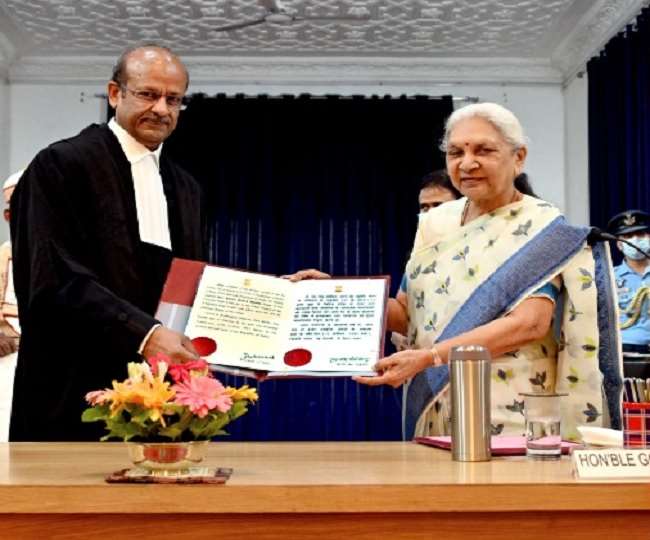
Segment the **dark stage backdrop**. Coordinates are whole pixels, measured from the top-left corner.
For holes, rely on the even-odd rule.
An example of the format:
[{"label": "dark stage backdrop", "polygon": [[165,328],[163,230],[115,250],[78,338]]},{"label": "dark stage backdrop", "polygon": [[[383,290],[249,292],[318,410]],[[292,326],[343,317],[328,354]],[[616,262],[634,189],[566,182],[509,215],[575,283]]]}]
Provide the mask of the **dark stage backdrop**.
[{"label": "dark stage backdrop", "polygon": [[624,210],[638,208],[650,212],[650,9],[646,7],[638,18],[635,27],[630,26],[622,33],[612,38],[598,57],[591,59],[588,64],[589,120],[589,162],[591,223],[596,226],[604,227],[613,215]]},{"label": "dark stage backdrop", "polygon": [[[182,113],[177,130],[165,144],[165,149],[203,184],[210,218],[210,263],[279,275],[311,267],[339,276],[391,274],[393,295],[396,291],[415,232],[419,181],[424,174],[443,165],[443,158],[437,147],[445,118],[452,112],[452,98],[328,97],[297,96],[267,97],[224,96],[208,97],[197,95],[190,100],[187,110]],[[392,440],[401,438],[401,389],[363,387],[347,379],[267,381],[258,385],[260,403],[230,429],[233,440]],[[223,377],[228,385],[252,383],[237,377]]]}]

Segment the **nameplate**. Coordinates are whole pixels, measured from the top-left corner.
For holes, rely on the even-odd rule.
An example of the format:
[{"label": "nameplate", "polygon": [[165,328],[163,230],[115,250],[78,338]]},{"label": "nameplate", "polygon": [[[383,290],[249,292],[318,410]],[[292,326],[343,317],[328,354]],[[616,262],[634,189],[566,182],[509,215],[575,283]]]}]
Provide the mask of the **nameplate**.
[{"label": "nameplate", "polygon": [[572,458],[574,474],[579,478],[584,479],[617,478],[650,478],[650,449],[635,449],[613,448],[611,449],[584,449],[580,450],[574,449],[572,453]]}]

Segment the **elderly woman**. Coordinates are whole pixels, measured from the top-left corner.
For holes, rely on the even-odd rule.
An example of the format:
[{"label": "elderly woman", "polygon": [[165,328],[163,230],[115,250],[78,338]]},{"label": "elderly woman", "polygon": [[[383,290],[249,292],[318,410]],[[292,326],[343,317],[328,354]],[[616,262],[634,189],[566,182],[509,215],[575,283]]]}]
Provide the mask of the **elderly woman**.
[{"label": "elderly woman", "polygon": [[[446,365],[451,348],[458,345],[484,345],[492,356],[491,416],[494,433],[521,434],[524,430],[523,401],[520,392],[567,393],[562,402],[562,437],[577,440],[576,426],[583,424],[620,427],[621,367],[609,252],[605,244],[587,244],[589,229],[569,226],[553,205],[518,191],[527,154],[526,138],[515,114],[498,104],[482,103],[459,108],[448,118],[442,145],[451,182],[465,196],[422,214],[406,273],[407,306],[393,299],[388,306],[388,329],[408,334],[410,348],[378,361],[376,377],[355,377],[358,382],[370,385],[388,384],[396,387],[407,382],[404,436],[445,433],[449,420],[448,370]],[[292,279],[323,276],[314,270],[295,273]]]},{"label": "elderly woman", "polygon": [[357,382],[370,385],[389,384],[396,387],[411,380],[406,397],[406,436],[444,433],[449,420],[448,371],[445,366],[452,346],[478,344],[487,347],[492,357],[492,421],[494,433],[522,434],[524,427],[522,392],[564,392],[562,427],[565,438],[577,438],[576,425],[617,425],[620,421],[621,371],[609,273],[610,264],[606,247],[599,243],[593,250],[586,242],[587,230],[568,226],[554,205],[523,194],[515,188],[515,179],[522,173],[527,155],[526,139],[518,119],[508,110],[497,104],[479,103],[456,110],[448,119],[442,144],[451,181],[464,197],[422,214],[411,257],[406,267],[408,304],[405,309],[397,302],[390,302],[388,327],[407,333],[412,349],[399,352],[377,362],[378,377],[356,377]]}]

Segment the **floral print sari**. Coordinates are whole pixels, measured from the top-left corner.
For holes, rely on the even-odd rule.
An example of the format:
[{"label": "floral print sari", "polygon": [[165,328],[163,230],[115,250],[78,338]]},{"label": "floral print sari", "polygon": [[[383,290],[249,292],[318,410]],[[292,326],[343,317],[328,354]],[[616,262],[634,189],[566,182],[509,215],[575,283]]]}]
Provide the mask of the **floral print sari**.
[{"label": "floral print sari", "polygon": [[[598,293],[594,283],[596,268],[591,249],[580,236],[570,255],[549,266],[546,256],[523,261],[533,244],[545,252],[562,239],[548,232],[563,219],[555,207],[539,199],[526,196],[522,200],[507,205],[461,226],[461,218],[466,199],[446,203],[422,216],[411,257],[406,268],[409,321],[409,342],[412,348],[431,348],[437,341],[451,337],[449,333],[464,313],[478,312],[496,308],[498,316],[504,316],[527,298],[537,295],[540,288],[551,281],[561,289],[551,329],[543,339],[527,344],[492,361],[491,420],[494,434],[522,434],[524,430],[523,392],[565,392],[569,395],[562,398],[562,435],[568,439],[578,439],[577,424],[610,425],[609,412],[603,390],[603,376],[599,364]],[[450,416],[448,386],[444,384],[419,414],[415,435],[448,433]],[[521,291],[508,286],[527,272],[528,287]],[[513,273],[511,281],[507,273],[511,264]]]}]

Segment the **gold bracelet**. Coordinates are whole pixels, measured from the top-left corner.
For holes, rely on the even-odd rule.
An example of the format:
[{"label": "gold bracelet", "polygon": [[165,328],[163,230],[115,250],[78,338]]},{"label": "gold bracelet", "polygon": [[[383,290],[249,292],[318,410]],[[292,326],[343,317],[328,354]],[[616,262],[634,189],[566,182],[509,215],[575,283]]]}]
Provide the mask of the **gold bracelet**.
[{"label": "gold bracelet", "polygon": [[430,351],[433,357],[433,360],[432,365],[435,367],[439,366],[443,364],[443,361],[439,353],[436,348],[437,347],[431,347]]}]

